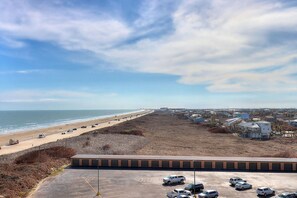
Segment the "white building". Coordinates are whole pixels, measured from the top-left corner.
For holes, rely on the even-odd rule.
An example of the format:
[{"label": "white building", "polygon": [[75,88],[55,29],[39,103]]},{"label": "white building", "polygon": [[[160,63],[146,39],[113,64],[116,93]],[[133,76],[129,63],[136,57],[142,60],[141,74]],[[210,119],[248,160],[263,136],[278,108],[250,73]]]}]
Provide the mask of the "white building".
[{"label": "white building", "polygon": [[270,122],[262,121],[259,121],[255,122],[241,122],[241,123],[237,125],[240,132],[240,134],[242,137],[258,139],[269,139],[272,130],[271,128],[271,124]]}]

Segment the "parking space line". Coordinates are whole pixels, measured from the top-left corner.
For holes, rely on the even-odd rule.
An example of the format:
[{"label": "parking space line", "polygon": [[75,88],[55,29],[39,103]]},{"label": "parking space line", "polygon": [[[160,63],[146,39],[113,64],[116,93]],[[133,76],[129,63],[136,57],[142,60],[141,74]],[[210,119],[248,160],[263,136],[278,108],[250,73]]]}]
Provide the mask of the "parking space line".
[{"label": "parking space line", "polygon": [[95,193],[96,195],[97,193],[97,192],[94,188],[87,180],[85,177],[82,177],[85,181],[91,188]]}]

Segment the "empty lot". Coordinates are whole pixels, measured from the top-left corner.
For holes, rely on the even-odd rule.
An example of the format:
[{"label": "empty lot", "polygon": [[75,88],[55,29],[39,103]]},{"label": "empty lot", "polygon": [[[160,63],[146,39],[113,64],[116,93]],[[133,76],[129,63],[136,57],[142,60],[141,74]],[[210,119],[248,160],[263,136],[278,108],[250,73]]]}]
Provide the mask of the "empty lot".
[{"label": "empty lot", "polygon": [[[99,184],[101,197],[106,198],[116,198],[120,197],[139,198],[141,197],[146,198],[166,197],[165,194],[170,191],[176,188],[181,188],[186,185],[168,186],[162,186],[162,178],[171,174],[178,174],[186,176],[187,179],[186,184],[193,182],[193,171],[161,171],[139,170],[100,170]],[[206,189],[217,189],[221,197],[238,197],[245,198],[256,197],[255,188],[262,186],[268,186],[274,188],[277,193],[288,191],[297,191],[297,173],[260,173],[238,172],[196,172],[196,182],[201,181],[204,185]],[[49,178],[42,184],[32,196],[33,197],[47,197],[51,198],[74,197],[87,197],[85,198],[95,197],[98,186],[98,171],[94,169],[66,169],[63,173],[55,177]],[[253,185],[253,189],[244,191],[237,191],[232,187],[230,187],[228,182],[229,178],[234,176],[238,176],[243,178]]]}]

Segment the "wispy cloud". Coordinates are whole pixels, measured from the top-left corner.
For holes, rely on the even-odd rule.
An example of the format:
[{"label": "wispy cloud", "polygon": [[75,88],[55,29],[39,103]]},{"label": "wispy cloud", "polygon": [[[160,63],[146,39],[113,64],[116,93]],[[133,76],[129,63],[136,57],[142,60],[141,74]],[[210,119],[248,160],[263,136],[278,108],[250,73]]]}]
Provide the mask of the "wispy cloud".
[{"label": "wispy cloud", "polygon": [[40,73],[44,73],[50,70],[42,69],[27,69],[25,70],[14,70],[0,71],[0,75],[3,74],[1,75],[12,74],[22,74],[27,75],[25,74]]},{"label": "wispy cloud", "polygon": [[91,101],[96,100],[96,98],[104,97],[108,98],[112,98],[118,95],[116,94],[118,93],[105,93],[99,92],[81,91],[59,90],[44,90],[28,89],[25,89],[21,90],[17,90],[2,92],[0,94],[0,102],[5,103],[53,103],[60,102],[83,101]]},{"label": "wispy cloud", "polygon": [[[22,47],[24,40],[29,39],[54,43],[68,50],[84,50],[94,53],[98,58],[110,63],[117,68],[142,72],[159,73],[180,76],[179,82],[186,84],[203,84],[210,92],[286,92],[297,91],[297,78],[291,74],[296,71],[297,49],[297,7],[280,0],[265,1],[245,0],[236,0],[231,2],[227,0],[217,0],[203,1],[199,0],[176,2],[174,6],[169,6],[170,2],[161,3],[155,0],[149,0],[145,1],[139,11],[140,17],[128,25],[120,18],[112,16],[106,12],[95,12],[90,8],[84,8],[50,5],[37,5],[29,1],[2,0],[0,4],[1,11],[0,18],[0,34],[13,45]],[[172,8],[164,15],[160,14],[168,7]],[[141,35],[135,42],[126,42]],[[165,34],[163,26],[170,29]],[[165,20],[162,27],[160,20]],[[277,69],[269,70],[272,66]]]}]

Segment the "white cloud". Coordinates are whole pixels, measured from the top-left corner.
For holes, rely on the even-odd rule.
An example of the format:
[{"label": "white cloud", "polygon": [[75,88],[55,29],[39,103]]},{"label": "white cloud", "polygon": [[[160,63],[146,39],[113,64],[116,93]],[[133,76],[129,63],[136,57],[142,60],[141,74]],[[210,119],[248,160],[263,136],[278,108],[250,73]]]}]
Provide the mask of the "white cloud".
[{"label": "white cloud", "polygon": [[[60,8],[48,6],[36,6],[28,1],[19,2],[6,0],[0,2],[0,9],[4,11],[0,13],[0,34],[11,41],[22,44],[22,39],[30,39],[55,43],[68,50],[86,50],[94,53],[99,58],[109,62],[121,69],[127,69],[141,72],[160,73],[180,76],[179,82],[189,84],[204,84],[210,92],[255,92],[296,91],[297,83],[296,76],[290,75],[296,71],[297,47],[297,7],[288,7],[283,1],[276,1],[236,0],[231,2],[227,0],[195,1],[184,1],[168,14],[171,21],[172,31],[168,34],[153,38],[145,37],[135,42],[123,44],[127,39],[131,39],[136,35],[145,35],[144,32],[153,32],[154,28],[159,30],[158,21],[166,16],[160,14],[165,5],[154,1],[146,1],[139,11],[140,17],[130,27],[122,20],[104,13],[95,13],[91,10],[75,8]],[[268,69],[275,66],[280,66],[275,70]],[[149,26],[149,30],[145,29]]]},{"label": "white cloud", "polygon": [[62,102],[85,101],[83,102],[96,100],[96,99],[101,97],[112,98],[118,95],[116,94],[118,93],[108,93],[96,92],[80,91],[58,90],[45,90],[26,89],[22,90],[17,90],[2,92],[0,94],[0,102],[5,103],[45,103]]}]

